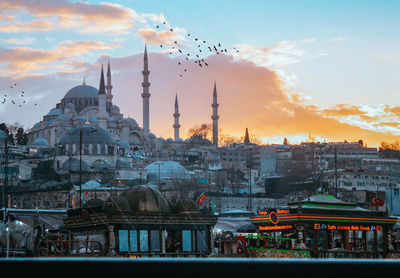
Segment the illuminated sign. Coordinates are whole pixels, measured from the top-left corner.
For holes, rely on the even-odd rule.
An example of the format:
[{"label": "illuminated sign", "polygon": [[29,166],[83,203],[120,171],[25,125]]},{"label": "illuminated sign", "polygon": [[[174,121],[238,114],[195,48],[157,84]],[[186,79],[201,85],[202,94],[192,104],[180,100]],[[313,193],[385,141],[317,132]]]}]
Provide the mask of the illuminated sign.
[{"label": "illuminated sign", "polygon": [[269,211],[268,213],[268,210],[261,210],[263,211],[259,210],[257,212],[258,215],[268,215]]},{"label": "illuminated sign", "polygon": [[280,214],[289,214],[289,212],[290,214],[289,209],[277,209],[277,213]]},{"label": "illuminated sign", "polygon": [[293,229],[293,225],[277,225],[273,226],[260,226],[259,229],[260,231],[265,230],[263,231],[275,230],[292,229]]},{"label": "illuminated sign", "polygon": [[325,224],[321,224],[317,223],[315,224],[314,225],[314,229],[317,230],[353,230],[368,231],[372,231],[376,230],[377,231],[381,231],[383,230],[382,226],[375,226],[355,225],[341,225]]}]

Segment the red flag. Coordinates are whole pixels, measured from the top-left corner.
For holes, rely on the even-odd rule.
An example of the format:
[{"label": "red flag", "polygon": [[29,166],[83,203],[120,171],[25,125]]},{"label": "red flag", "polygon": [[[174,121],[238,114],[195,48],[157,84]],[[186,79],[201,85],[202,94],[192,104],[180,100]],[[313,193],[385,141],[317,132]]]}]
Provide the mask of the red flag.
[{"label": "red flag", "polygon": [[197,200],[197,201],[200,205],[201,207],[203,205],[202,201],[207,198],[205,194],[203,193],[202,193]]}]

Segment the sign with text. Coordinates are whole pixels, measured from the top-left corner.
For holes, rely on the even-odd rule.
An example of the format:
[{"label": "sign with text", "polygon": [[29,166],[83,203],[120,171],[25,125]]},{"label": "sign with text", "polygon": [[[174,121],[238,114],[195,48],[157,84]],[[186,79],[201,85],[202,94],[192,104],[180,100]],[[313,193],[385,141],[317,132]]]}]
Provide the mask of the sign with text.
[{"label": "sign with text", "polygon": [[325,224],[315,223],[314,225],[314,229],[317,230],[345,230],[358,231],[356,230],[363,231],[381,231],[383,230],[382,226],[377,226],[373,225],[369,226],[365,225],[343,225]]}]

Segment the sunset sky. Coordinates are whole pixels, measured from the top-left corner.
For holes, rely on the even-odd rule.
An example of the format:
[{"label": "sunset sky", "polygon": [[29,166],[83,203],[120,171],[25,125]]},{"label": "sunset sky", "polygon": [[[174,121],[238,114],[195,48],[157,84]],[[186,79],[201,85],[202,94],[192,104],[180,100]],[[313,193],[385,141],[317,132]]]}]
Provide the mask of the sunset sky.
[{"label": "sunset sky", "polygon": [[[211,123],[213,83],[217,83],[221,133],[242,137],[247,126],[251,134],[257,134],[264,143],[281,143],[286,136],[290,143],[300,143],[310,135],[320,141],[355,141],[361,139],[370,146],[378,146],[381,141],[396,141],[400,131],[400,1],[284,1],[249,0],[245,1],[223,0],[214,1],[198,0],[181,1],[175,0],[164,1],[146,0],[119,1],[19,0],[0,0],[0,122],[10,123],[18,122],[28,129],[57,104],[69,89],[82,83],[84,76],[88,85],[98,87],[102,64],[111,63],[114,101],[124,115],[134,118],[142,126],[142,111],[141,88],[144,44],[148,47],[150,76],[150,129],[156,136],[173,137],[173,115],[175,94],[178,95],[181,117],[181,137],[186,139],[188,128],[205,123]],[[208,50],[206,46],[219,45],[228,51],[217,54]],[[201,67],[194,63],[196,54],[209,65]],[[5,94],[18,104],[1,103]],[[22,104],[21,91],[25,92],[26,103]],[[191,56],[177,52],[176,42],[180,49]],[[184,68],[188,70],[180,78]]]}]

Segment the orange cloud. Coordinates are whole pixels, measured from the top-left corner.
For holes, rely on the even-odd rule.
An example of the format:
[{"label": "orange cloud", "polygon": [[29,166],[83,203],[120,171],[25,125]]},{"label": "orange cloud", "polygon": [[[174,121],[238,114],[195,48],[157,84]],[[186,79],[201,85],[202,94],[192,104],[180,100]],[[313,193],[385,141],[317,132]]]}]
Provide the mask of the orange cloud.
[{"label": "orange cloud", "polygon": [[6,65],[2,72],[9,74],[21,74],[45,68],[56,67],[58,66],[50,65],[50,63],[66,60],[83,55],[95,50],[103,50],[121,46],[118,44],[108,44],[101,42],[91,41],[77,42],[67,41],[58,45],[56,48],[48,50],[28,48],[24,47],[9,49],[4,48],[0,50],[0,63],[5,63]]},{"label": "orange cloud", "polygon": [[167,31],[160,31],[158,32],[152,29],[140,29],[138,32],[138,36],[144,39],[148,44],[157,45],[161,44],[168,45],[174,45],[174,41],[184,40],[184,39],[183,35],[178,33],[177,31],[173,32]]},{"label": "orange cloud", "polygon": [[[50,0],[35,1],[27,0],[13,1],[15,0],[4,0],[0,2],[0,11],[27,11],[37,18],[45,18],[49,19],[56,16],[58,26],[62,28],[79,28],[79,32],[108,32],[123,33],[134,26],[133,21],[141,16],[131,9],[123,8],[122,6],[108,3],[92,4],[85,2],[72,2],[65,0],[54,1]],[[48,31],[50,27],[55,28],[56,25],[51,25],[50,21],[34,21],[26,23],[22,22],[10,22],[6,25],[2,25],[0,30],[6,30],[8,27],[9,32],[36,31]],[[38,28],[37,23],[43,24],[47,24],[46,27]],[[12,26],[19,25],[16,27]]]}]

